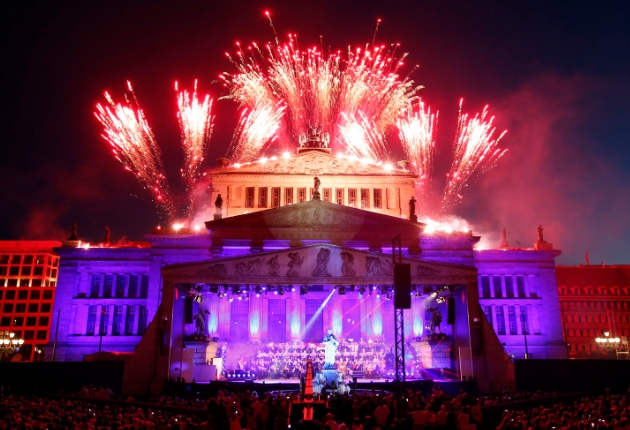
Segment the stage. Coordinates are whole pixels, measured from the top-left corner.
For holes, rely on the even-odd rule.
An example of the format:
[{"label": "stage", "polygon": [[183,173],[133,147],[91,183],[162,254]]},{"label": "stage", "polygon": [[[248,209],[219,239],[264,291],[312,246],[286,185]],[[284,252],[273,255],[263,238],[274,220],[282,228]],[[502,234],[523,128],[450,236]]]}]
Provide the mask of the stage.
[{"label": "stage", "polygon": [[[214,396],[220,391],[237,392],[254,391],[259,395],[266,393],[283,394],[298,393],[300,389],[299,379],[268,379],[264,380],[215,381],[200,383],[192,383],[170,382],[165,384],[164,395],[185,395]],[[439,386],[442,390],[450,395],[459,395],[461,388],[470,394],[478,392],[477,383],[473,381],[426,379],[409,379],[404,382],[398,382],[386,379],[372,380],[360,378],[356,380],[356,386],[353,380],[347,381],[353,394],[355,389],[360,394],[367,394],[371,392],[376,394],[387,393],[408,389],[418,392],[419,391],[426,395],[433,392],[434,387]]]}]

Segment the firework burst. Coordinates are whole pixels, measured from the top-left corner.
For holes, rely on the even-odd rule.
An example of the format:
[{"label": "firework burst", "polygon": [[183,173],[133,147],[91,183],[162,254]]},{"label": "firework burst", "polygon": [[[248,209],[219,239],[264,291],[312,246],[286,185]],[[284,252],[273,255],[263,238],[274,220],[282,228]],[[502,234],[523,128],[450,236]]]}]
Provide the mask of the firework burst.
[{"label": "firework burst", "polygon": [[[344,137],[343,127],[367,126],[366,134],[376,133],[382,135],[404,111],[420,88],[409,79],[399,77],[399,70],[405,56],[399,59],[395,57],[396,45],[389,49],[383,46],[349,49],[345,56],[338,52],[325,56],[318,48],[314,47],[303,51],[298,48],[297,39],[293,35],[286,44],[268,44],[262,49],[254,43],[245,51],[239,46],[235,57],[227,55],[237,68],[236,74],[223,74],[222,78],[229,91],[228,97],[236,101],[242,107],[252,112],[259,104],[284,108],[276,134],[279,142],[293,142],[297,145],[299,135],[316,126],[330,136],[330,141],[342,151],[352,146],[351,152],[366,153],[375,152],[374,148],[356,149],[356,143],[346,141]],[[357,134],[345,132],[345,137]],[[363,139],[366,144],[371,140]]]},{"label": "firework burst", "polygon": [[438,114],[432,115],[429,107],[425,107],[423,102],[419,100],[416,106],[409,106],[404,116],[396,121],[397,126],[401,143],[407,157],[411,162],[418,177],[416,181],[416,193],[420,207],[425,200],[428,193],[428,185],[431,178],[435,148],[435,138],[437,118]]},{"label": "firework burst", "polygon": [[347,153],[361,159],[367,159],[378,160],[383,159],[386,155],[386,144],[384,135],[378,129],[375,123],[364,114],[362,112],[358,112],[357,118],[342,114],[344,121],[339,125],[340,133],[340,138],[343,142]]},{"label": "firework burst", "polygon": [[177,97],[178,105],[178,119],[181,135],[181,143],[184,154],[184,165],[181,171],[182,178],[191,201],[188,211],[192,211],[194,204],[193,192],[198,181],[201,177],[201,165],[205,158],[208,148],[208,144],[212,135],[214,118],[211,114],[213,101],[208,94],[201,102],[197,93],[197,80],[195,82],[192,94],[185,90],[179,91],[179,84],[175,81],[175,90],[178,91]]},{"label": "firework burst", "polygon": [[467,114],[462,114],[462,100],[460,105],[457,134],[455,139],[454,158],[448,177],[442,204],[442,213],[448,213],[463,198],[464,188],[469,185],[471,178],[481,175],[496,165],[499,158],[505,154],[506,150],[497,147],[501,138],[506,134],[505,130],[496,140],[492,138],[496,128],[492,125],[494,117],[487,119],[487,105],[483,110],[481,114],[469,119]]},{"label": "firework burst", "polygon": [[280,126],[281,119],[285,109],[283,105],[268,105],[264,103],[257,103],[253,109],[244,109],[235,132],[227,155],[241,162],[253,161],[269,143],[273,142]]},{"label": "firework burst", "polygon": [[147,121],[143,111],[140,107],[130,82],[126,82],[131,96],[131,100],[125,95],[126,103],[115,103],[111,96],[107,92],[103,93],[107,101],[107,105],[97,104],[95,115],[105,129],[102,137],[112,145],[114,155],[123,165],[125,169],[133,173],[137,180],[150,191],[162,217],[170,221],[174,214],[174,207],[161,160],[161,152]]}]

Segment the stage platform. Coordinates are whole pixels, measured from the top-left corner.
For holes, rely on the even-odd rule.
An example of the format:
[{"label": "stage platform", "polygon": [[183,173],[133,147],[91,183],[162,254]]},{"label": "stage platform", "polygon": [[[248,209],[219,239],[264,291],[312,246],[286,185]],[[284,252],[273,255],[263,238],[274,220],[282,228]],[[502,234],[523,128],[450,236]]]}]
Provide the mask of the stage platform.
[{"label": "stage platform", "polygon": [[[298,379],[277,379],[271,380],[264,380],[218,381],[194,383],[169,382],[165,384],[164,395],[187,395],[214,396],[220,391],[239,392],[250,391],[256,391],[259,395],[267,392],[284,393],[298,392],[300,387]],[[472,395],[478,392],[475,381],[424,379],[409,379],[401,384],[391,380],[383,379],[374,380],[364,379],[357,379],[356,386],[357,391],[364,393],[373,390],[377,392],[383,391],[392,392],[402,389],[410,389],[415,392],[421,392],[425,395],[431,393],[435,385],[439,385],[443,391],[451,395],[458,395],[462,389]],[[351,389],[355,388],[354,383],[349,381]]]}]

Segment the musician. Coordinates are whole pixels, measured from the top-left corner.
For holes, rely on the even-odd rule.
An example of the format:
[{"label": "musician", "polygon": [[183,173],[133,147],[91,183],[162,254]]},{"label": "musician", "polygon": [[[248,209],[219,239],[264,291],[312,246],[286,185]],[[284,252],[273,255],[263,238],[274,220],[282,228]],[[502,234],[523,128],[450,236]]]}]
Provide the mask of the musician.
[{"label": "musician", "polygon": [[324,368],[334,368],[335,358],[336,353],[339,342],[332,332],[332,329],[329,329],[327,335],[324,337],[323,342],[325,346]]}]

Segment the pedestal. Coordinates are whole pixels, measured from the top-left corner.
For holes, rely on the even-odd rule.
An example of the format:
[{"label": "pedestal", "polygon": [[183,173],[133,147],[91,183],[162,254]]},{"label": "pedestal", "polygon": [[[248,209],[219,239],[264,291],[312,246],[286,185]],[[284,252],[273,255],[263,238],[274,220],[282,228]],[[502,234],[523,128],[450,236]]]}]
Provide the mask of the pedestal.
[{"label": "pedestal", "polygon": [[452,339],[447,338],[440,340],[423,340],[419,342],[413,342],[412,346],[417,349],[419,358],[424,368],[429,369],[450,369],[455,368],[451,358],[451,352],[453,344]]},{"label": "pedestal", "polygon": [[337,373],[338,373],[337,369],[332,368],[330,369],[323,369],[322,374],[323,372],[325,379],[326,377],[326,384],[327,386],[331,386],[334,381],[336,386],[337,384],[338,378]]}]

